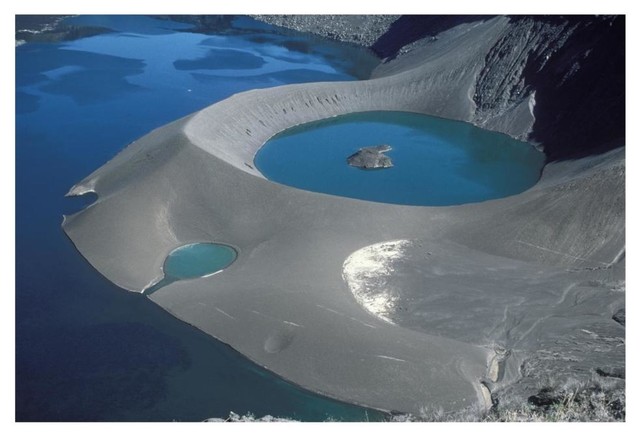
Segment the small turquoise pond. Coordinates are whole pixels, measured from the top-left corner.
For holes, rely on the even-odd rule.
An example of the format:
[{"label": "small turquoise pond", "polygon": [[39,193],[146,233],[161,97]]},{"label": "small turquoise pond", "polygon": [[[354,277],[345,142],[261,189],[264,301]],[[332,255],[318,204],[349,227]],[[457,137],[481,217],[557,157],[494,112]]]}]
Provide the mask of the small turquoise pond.
[{"label": "small turquoise pond", "polygon": [[[377,111],[350,114],[301,125],[287,130],[273,137],[259,150],[255,158],[255,164],[265,177],[273,181],[305,190],[371,201],[406,205],[435,206],[454,205],[488,200],[517,194],[533,186],[539,179],[545,159],[545,155],[529,144],[514,139],[506,135],[480,129],[470,124],[413,113]],[[385,153],[393,162],[392,168],[365,170],[347,165],[347,158],[362,147],[389,144],[393,149]]]},{"label": "small turquoise pond", "polygon": [[237,253],[232,247],[223,244],[207,243],[193,243],[178,248],[172,251],[167,257],[164,264],[164,278],[144,292],[148,294],[154,292],[160,288],[176,281],[181,280],[205,277],[217,273],[230,265],[237,258]]}]

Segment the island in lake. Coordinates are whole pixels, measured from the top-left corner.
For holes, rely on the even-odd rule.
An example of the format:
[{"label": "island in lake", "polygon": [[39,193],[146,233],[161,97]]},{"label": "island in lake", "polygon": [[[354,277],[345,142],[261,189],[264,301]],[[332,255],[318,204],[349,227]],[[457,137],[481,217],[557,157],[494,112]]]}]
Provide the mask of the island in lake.
[{"label": "island in lake", "polygon": [[367,170],[376,169],[381,169],[393,167],[393,163],[387,155],[383,154],[393,149],[388,145],[379,145],[377,146],[373,146],[361,148],[355,153],[351,155],[347,158],[347,162],[351,166]]}]

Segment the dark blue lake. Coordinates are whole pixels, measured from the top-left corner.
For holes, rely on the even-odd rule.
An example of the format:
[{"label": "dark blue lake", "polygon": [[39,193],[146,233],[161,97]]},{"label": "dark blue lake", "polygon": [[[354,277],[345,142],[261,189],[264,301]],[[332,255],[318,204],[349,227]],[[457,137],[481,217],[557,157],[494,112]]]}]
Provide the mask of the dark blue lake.
[{"label": "dark blue lake", "polygon": [[197,421],[211,417],[226,417],[230,411],[317,421],[381,419],[380,413],[322,398],[288,383],[252,363],[233,350],[172,317],[142,295],[121,290],[99,275],[77,252],[60,227],[63,215],[77,211],[92,200],[64,198],[70,187],[111,158],[125,146],[155,128],[243,90],[310,81],[353,80],[367,73],[374,61],[367,53],[296,34],[281,35],[273,28],[244,17],[234,20],[233,27],[215,35],[192,31],[190,25],[140,16],[97,16],[68,19],[72,24],[104,26],[113,32],[63,43],[29,43],[16,47],[16,420],[23,421]]},{"label": "dark blue lake", "polygon": [[[307,190],[372,201],[408,205],[437,206],[464,204],[509,196],[522,192],[537,182],[544,163],[544,155],[529,144],[515,140],[505,135],[480,129],[471,124],[406,112],[382,112],[378,111],[345,115],[298,126],[283,132],[269,140],[258,152],[255,162],[260,171],[270,180]],[[382,145],[390,145],[392,149],[384,153],[392,161],[393,167],[366,170],[348,165],[347,158],[363,147]]]}]

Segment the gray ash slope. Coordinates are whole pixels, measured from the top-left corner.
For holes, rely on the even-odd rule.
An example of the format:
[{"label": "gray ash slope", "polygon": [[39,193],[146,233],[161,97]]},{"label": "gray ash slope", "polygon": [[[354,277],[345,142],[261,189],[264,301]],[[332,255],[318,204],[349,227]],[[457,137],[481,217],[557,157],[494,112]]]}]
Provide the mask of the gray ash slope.
[{"label": "gray ash slope", "polygon": [[[414,36],[383,37],[399,27],[376,31],[376,41],[387,41],[389,56],[366,81],[301,84],[243,92],[148,134],[76,185],[68,194],[98,193],[98,201],[80,213],[66,217],[62,227],[89,262],[115,284],[137,292],[161,276],[163,260],[173,248],[195,241],[223,241],[239,248],[239,259],[220,275],[172,285],[153,293],[149,298],[180,319],[225,342],[263,366],[308,389],[362,405],[417,414],[426,409],[454,411],[476,406],[486,408],[493,400],[526,400],[552,385],[560,387],[572,379],[606,379],[613,386],[624,386],[624,326],[618,322],[624,305],[625,241],[625,156],[621,143],[624,139],[623,94],[624,17],[485,17],[454,20],[438,29],[437,34],[412,41]],[[523,139],[538,140],[550,159],[538,184],[520,195],[481,203],[446,207],[410,207],[373,203],[308,192],[270,183],[252,165],[256,151],[274,134],[296,125],[348,113],[377,110],[411,111],[470,122]],[[397,258],[373,251],[370,255],[381,271],[356,285],[382,295],[388,323],[358,302],[351,284],[345,284],[343,263],[365,248],[400,239],[408,252]],[[322,15],[309,22],[327,32],[336,22]],[[570,99],[587,95],[593,102]],[[460,299],[449,301],[447,289]]]},{"label": "gray ash slope", "polygon": [[[584,16],[572,15],[568,16],[509,16],[509,23],[493,46],[485,55],[485,63],[476,80],[473,98],[475,110],[469,121],[479,126],[492,128],[490,120],[517,111],[518,106],[532,98],[536,101],[533,113],[535,120],[530,132],[517,132],[515,136],[543,146],[549,161],[580,157],[603,152],[624,145],[625,127],[625,16]],[[488,20],[494,16],[463,15],[455,16],[424,15],[420,16],[288,16],[255,16],[256,19],[294,29],[369,47],[385,61],[378,71],[378,75],[399,71],[403,63],[394,61],[437,40],[439,34],[464,23],[475,23]]]}]

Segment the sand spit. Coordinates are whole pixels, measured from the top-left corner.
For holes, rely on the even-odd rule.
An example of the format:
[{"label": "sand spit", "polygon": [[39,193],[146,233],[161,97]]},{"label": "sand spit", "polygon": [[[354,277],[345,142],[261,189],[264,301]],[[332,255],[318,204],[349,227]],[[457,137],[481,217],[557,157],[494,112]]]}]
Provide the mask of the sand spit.
[{"label": "sand spit", "polygon": [[[624,246],[624,150],[546,166],[539,184],[519,195],[483,203],[437,208],[388,205],[302,191],[267,181],[253,166],[254,153],[273,135],[298,124],[356,111],[405,110],[462,120],[472,119],[474,81],[485,64],[485,54],[507,29],[508,19],[500,17],[452,28],[414,57],[402,58],[400,67],[377,79],[358,82],[293,85],[241,93],[147,134],[70,190],[70,195],[94,191],[100,198],[88,208],[66,218],[63,227],[83,256],[107,278],[127,290],[140,291],[161,275],[165,257],[173,248],[194,241],[225,241],[238,249],[237,261],[216,276],[173,283],[148,297],[178,318],[223,341],[261,365],[306,388],[345,401],[391,411],[419,414],[426,407],[452,412],[472,406],[488,407],[488,388],[495,392],[519,380],[525,392],[545,370],[559,368],[563,360],[583,360],[592,348],[604,348],[606,338],[624,338],[623,328],[610,317],[624,305],[624,294],[614,288],[624,276],[624,258],[619,256]],[[489,124],[517,137],[530,131],[534,119],[529,110],[494,118]],[[560,334],[568,346],[586,333],[596,333],[587,350],[578,346],[563,356],[552,343]],[[370,279],[393,285],[393,298],[378,299],[366,285]],[[387,258],[379,258],[376,251],[395,241]],[[625,345],[608,350],[617,359]],[[450,283],[457,300],[446,300]],[[526,376],[526,364],[540,366]]]}]

